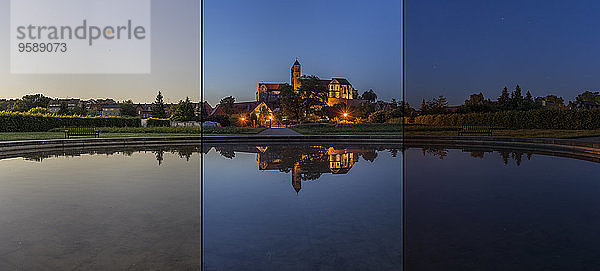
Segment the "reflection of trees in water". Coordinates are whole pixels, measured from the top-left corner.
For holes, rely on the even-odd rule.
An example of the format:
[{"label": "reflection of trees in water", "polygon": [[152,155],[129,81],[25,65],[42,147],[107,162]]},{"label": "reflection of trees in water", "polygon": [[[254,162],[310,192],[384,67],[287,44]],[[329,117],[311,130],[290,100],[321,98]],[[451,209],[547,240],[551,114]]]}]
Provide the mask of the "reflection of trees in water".
[{"label": "reflection of trees in water", "polygon": [[432,147],[423,147],[422,150],[423,156],[430,155],[436,157],[440,159],[444,159],[447,156],[448,152],[445,148],[436,147],[430,146]]},{"label": "reflection of trees in water", "polygon": [[235,152],[233,150],[225,149],[219,149],[218,151],[220,155],[221,155],[226,158],[231,159],[233,159],[235,156]]},{"label": "reflection of trees in water", "polygon": [[[471,157],[476,158],[483,159],[486,153],[492,153],[497,152],[502,159],[504,164],[507,165],[511,160],[515,161],[516,166],[520,166],[523,160],[524,155],[527,160],[531,160],[533,154],[530,152],[521,151],[517,150],[512,151],[506,150],[499,150],[495,151],[491,150],[480,150],[482,149],[475,150],[463,149],[462,152],[469,152]],[[444,159],[448,154],[447,148],[441,147],[428,146],[421,148],[423,155],[425,156],[429,155],[440,159]]]},{"label": "reflection of trees in water", "polygon": [[160,150],[155,152],[154,151],[156,158],[157,162],[158,160],[158,165],[161,165],[163,160],[164,160],[163,155],[164,155],[164,151]]},{"label": "reflection of trees in water", "polygon": [[30,161],[43,162],[45,159],[63,157],[78,157],[84,155],[121,155],[131,157],[134,153],[149,152],[154,154],[159,165],[161,165],[164,159],[164,153],[166,152],[174,154],[187,161],[189,161],[192,155],[200,152],[200,146],[164,146],[142,147],[105,148],[80,148],[66,149],[58,151],[44,151],[33,153],[18,155],[26,160]]}]

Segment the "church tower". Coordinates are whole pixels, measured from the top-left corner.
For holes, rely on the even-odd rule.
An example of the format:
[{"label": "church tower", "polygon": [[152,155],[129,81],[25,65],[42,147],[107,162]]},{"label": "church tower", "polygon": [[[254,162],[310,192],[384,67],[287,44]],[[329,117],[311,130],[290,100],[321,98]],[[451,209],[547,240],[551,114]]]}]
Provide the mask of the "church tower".
[{"label": "church tower", "polygon": [[291,69],[291,83],[294,90],[298,90],[300,87],[301,67],[301,66],[297,59],[296,60]]},{"label": "church tower", "polygon": [[301,187],[302,175],[300,166],[298,162],[296,162],[292,171],[292,186],[297,193],[298,194],[301,189]]}]

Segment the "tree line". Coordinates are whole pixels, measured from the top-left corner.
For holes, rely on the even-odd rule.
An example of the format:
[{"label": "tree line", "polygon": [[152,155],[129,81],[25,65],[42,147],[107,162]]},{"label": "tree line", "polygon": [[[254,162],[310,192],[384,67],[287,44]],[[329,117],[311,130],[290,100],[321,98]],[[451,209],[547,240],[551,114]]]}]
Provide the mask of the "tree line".
[{"label": "tree line", "polygon": [[[182,121],[191,121],[200,119],[195,115],[195,106],[187,96],[185,100],[180,100],[178,104],[168,106],[164,102],[164,98],[160,90],[152,104],[152,117],[162,119],[171,117],[173,120]],[[0,99],[0,111],[36,114],[52,114],[48,110],[48,106],[55,99],[39,94],[26,95],[19,99]],[[58,109],[53,115],[66,116],[99,116],[103,114],[100,111],[88,108],[84,105],[80,104],[73,106],[69,106],[66,101],[62,101]],[[136,103],[135,105],[132,100],[127,100],[116,103],[119,105],[120,115],[126,117],[137,117]],[[172,114],[170,114],[166,111],[167,106]]]},{"label": "tree line", "polygon": [[[500,95],[495,101],[488,98],[486,99],[482,93],[471,94],[462,104],[450,111],[447,100],[443,95],[429,100],[423,99],[418,114],[423,115],[455,113],[480,113],[506,111],[525,111],[541,109],[561,109],[584,110],[600,108],[600,92],[585,91],[577,96],[574,101],[570,101],[565,105],[564,98],[554,95],[550,95],[535,97],[528,91],[523,96],[523,91],[519,84],[515,88],[511,93],[506,86],[501,91]],[[411,111],[414,115],[406,114],[412,116],[416,115],[416,110]],[[412,110],[409,105],[409,110]]]}]

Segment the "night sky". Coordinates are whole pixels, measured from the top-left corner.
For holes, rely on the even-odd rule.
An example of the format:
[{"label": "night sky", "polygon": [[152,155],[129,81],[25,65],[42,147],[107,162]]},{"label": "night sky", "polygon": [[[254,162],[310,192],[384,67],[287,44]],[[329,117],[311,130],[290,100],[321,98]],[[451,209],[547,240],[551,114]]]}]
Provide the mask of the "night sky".
[{"label": "night sky", "polygon": [[382,99],[401,98],[401,2],[397,0],[351,1],[336,0],[330,1],[309,0],[305,1],[273,0],[240,1],[224,0],[204,0],[204,98],[213,105],[225,96],[232,95],[239,101],[254,101],[258,81],[290,82],[290,68],[297,56],[302,66],[302,73],[315,75],[321,78],[346,77],[360,93],[372,88]]},{"label": "night sky", "polygon": [[406,100],[415,107],[419,107],[422,98],[432,98],[441,95],[448,97],[450,105],[462,104],[469,94],[483,92],[486,98],[497,99],[504,85],[513,90],[517,83],[526,91],[530,90],[534,97],[555,94],[568,101],[584,90],[600,90],[600,78],[598,73],[600,58],[600,1],[502,1],[448,0],[407,0],[406,8]]}]

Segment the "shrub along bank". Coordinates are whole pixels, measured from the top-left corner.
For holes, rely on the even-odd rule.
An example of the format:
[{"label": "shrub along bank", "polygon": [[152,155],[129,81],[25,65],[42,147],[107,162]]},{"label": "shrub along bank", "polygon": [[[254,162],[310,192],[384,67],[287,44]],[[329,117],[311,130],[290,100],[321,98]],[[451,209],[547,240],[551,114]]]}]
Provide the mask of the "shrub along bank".
[{"label": "shrub along bank", "polygon": [[541,110],[519,111],[507,111],[480,113],[454,114],[425,115],[416,117],[414,123],[419,124],[438,127],[443,126],[480,125],[493,125],[494,127],[512,129],[551,129],[574,130],[600,129],[600,109],[592,110]]},{"label": "shrub along bank", "polygon": [[79,116],[60,116],[48,114],[37,114],[14,112],[4,112],[0,112],[0,132],[41,132],[48,131],[54,128],[67,127],[140,127],[140,118],[120,117]]}]

